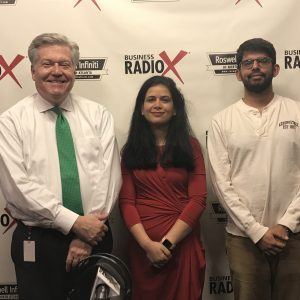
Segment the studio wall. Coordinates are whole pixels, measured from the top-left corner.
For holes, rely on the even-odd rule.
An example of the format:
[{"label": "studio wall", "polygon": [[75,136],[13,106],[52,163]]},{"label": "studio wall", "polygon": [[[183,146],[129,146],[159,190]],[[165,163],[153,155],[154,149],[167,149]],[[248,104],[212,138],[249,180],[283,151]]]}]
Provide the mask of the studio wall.
[{"label": "studio wall", "polygon": [[[244,86],[235,78],[236,61],[235,51],[240,44],[247,39],[255,37],[262,37],[272,42],[277,50],[277,59],[281,69],[279,76],[274,80],[275,92],[297,100],[300,99],[299,83],[300,55],[300,37],[297,33],[300,23],[298,14],[300,7],[300,0],[290,0],[286,1],[274,0],[143,0],[0,0],[0,114],[21,99],[35,91],[34,85],[30,74],[30,64],[27,55],[27,48],[32,39],[38,34],[46,32],[58,32],[66,35],[80,45],[81,61],[77,68],[76,81],[73,92],[103,104],[114,116],[119,147],[124,144],[137,91],[143,82],[152,75],[159,74],[172,77],[180,88],[187,101],[189,116],[194,131],[201,144],[206,158],[206,136],[210,121],[214,114],[241,98]],[[224,229],[226,221],[226,215],[213,194],[208,180],[208,195],[206,212],[201,220],[202,236],[206,251],[207,263],[204,300],[233,299],[232,289],[224,245]],[[15,222],[6,210],[4,197],[0,194],[0,299],[17,299],[17,289],[13,266],[10,256],[10,242]],[[111,217],[115,241],[114,252],[126,260],[126,231],[116,208]]]}]

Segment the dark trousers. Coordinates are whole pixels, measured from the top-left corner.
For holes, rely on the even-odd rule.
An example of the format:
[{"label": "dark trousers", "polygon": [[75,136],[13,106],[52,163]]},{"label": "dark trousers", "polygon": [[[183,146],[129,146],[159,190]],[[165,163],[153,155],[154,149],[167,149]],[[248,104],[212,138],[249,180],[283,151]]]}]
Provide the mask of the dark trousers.
[{"label": "dark trousers", "polygon": [[[66,272],[66,258],[68,253],[70,241],[74,238],[73,234],[65,235],[56,230],[36,227],[31,227],[31,240],[35,241],[35,248],[36,262],[24,262],[24,256],[23,242],[28,239],[30,228],[19,222],[13,234],[11,248],[11,254],[15,267],[20,300],[66,300],[69,289],[71,285],[71,277],[70,273]],[[110,253],[112,249],[112,236],[110,228],[104,239],[98,246],[93,249],[93,253],[105,252]]]},{"label": "dark trousers", "polygon": [[280,254],[267,256],[248,238],[232,235],[227,233],[226,240],[227,251],[232,278],[234,294],[234,300],[300,300],[300,233],[295,234],[291,234],[286,246]]}]

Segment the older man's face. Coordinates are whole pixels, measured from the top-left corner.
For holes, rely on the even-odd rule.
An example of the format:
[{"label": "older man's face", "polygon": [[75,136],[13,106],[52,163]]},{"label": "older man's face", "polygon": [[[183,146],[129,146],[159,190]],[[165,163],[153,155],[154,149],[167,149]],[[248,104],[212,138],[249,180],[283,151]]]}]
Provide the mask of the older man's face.
[{"label": "older man's face", "polygon": [[49,46],[42,46],[38,48],[36,60],[31,68],[32,78],[35,81],[36,89],[44,99],[54,105],[60,105],[68,95],[73,86],[75,78],[75,67],[72,61],[71,51],[69,47],[61,45],[51,45]]}]

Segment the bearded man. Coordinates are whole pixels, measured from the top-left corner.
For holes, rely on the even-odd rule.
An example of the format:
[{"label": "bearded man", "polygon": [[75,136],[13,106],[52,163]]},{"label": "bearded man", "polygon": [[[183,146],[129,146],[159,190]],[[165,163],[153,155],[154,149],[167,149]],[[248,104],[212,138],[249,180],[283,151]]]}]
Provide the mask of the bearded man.
[{"label": "bearded man", "polygon": [[211,178],[216,194],[228,215],[228,223],[226,229],[226,246],[233,283],[235,300],[291,300],[300,299],[300,197],[300,135],[299,128],[300,114],[299,103],[273,93],[272,81],[278,74],[280,69],[276,61],[276,52],[272,43],[260,38],[255,38],[246,41],[240,45],[237,51],[237,79],[244,84],[244,97],[213,117],[209,133],[208,146]]}]

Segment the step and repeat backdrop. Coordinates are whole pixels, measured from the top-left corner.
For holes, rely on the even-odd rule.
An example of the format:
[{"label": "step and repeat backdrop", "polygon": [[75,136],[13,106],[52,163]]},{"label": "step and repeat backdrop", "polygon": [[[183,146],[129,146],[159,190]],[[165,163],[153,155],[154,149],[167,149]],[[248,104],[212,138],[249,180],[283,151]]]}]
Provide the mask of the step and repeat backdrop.
[{"label": "step and repeat backdrop", "polygon": [[[252,37],[262,37],[272,42],[277,50],[278,62],[281,68],[280,74],[274,81],[275,91],[296,100],[300,99],[300,37],[297,33],[300,23],[298,14],[300,7],[299,0],[281,1],[277,0],[96,0],[0,0],[0,114],[21,99],[35,91],[30,72],[30,65],[27,55],[27,48],[32,39],[38,34],[46,32],[58,32],[66,35],[80,45],[81,58],[76,74],[77,79],[73,92],[101,103],[111,111],[115,120],[117,136],[120,148],[124,144],[137,91],[143,82],[152,75],[160,74],[173,78],[186,98],[191,124],[206,156],[206,137],[210,120],[215,113],[238,100],[244,91],[242,85],[235,77],[236,62],[235,51],[242,42]],[[202,236],[206,251],[207,264],[204,296],[204,300],[233,299],[233,293],[224,244],[224,238],[226,215],[212,192],[208,181],[208,190],[207,209],[201,220]],[[16,223],[6,210],[4,197],[0,193],[0,299],[18,299],[15,275],[10,256],[10,239]],[[127,232],[116,208],[111,217],[115,241],[114,252],[126,261],[126,243]]]}]

